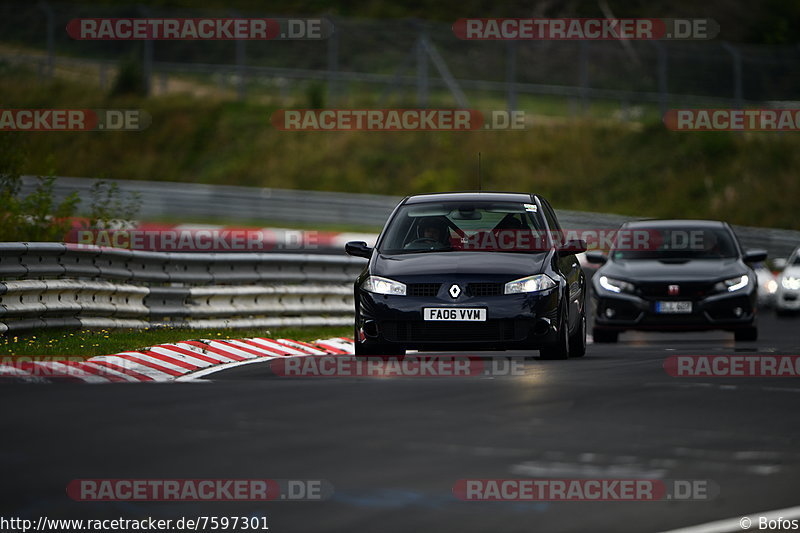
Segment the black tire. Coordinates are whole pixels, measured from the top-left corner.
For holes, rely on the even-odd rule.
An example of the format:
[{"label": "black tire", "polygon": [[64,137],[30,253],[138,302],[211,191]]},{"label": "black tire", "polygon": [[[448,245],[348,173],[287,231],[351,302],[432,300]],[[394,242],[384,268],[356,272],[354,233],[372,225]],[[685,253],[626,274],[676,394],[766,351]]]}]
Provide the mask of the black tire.
[{"label": "black tire", "polygon": [[548,360],[564,360],[569,358],[570,354],[570,337],[568,329],[568,319],[566,313],[566,306],[565,310],[562,314],[562,318],[558,332],[557,341],[553,345],[540,349],[540,358]]},{"label": "black tire", "polygon": [[619,332],[615,331],[606,330],[595,328],[593,328],[593,341],[596,343],[616,343],[618,339]]},{"label": "black tire", "polygon": [[587,329],[585,312],[581,316],[578,329],[574,334],[570,336],[569,343],[569,355],[572,357],[583,357],[586,353],[586,347]]},{"label": "black tire", "polygon": [[747,328],[737,329],[734,333],[736,342],[750,342],[758,340],[758,329],[755,325]]}]

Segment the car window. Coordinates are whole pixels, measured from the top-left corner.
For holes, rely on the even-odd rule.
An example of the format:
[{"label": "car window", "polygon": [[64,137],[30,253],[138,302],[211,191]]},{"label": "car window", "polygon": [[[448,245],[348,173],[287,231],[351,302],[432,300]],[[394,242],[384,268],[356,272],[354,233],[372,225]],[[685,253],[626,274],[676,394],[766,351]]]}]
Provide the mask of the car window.
[{"label": "car window", "polygon": [[542,219],[534,204],[506,202],[434,202],[402,206],[393,218],[380,245],[380,252],[386,254],[424,252],[467,251],[519,252],[538,252],[549,247]]},{"label": "car window", "polygon": [[551,231],[551,235],[558,245],[563,244],[563,233],[554,211],[550,205],[545,199],[540,199],[543,206],[544,215]]},{"label": "car window", "polygon": [[629,227],[619,233],[610,253],[613,260],[664,259],[717,259],[738,257],[738,252],[734,236],[730,231],[724,228],[694,228],[682,226],[649,228],[639,226]]}]

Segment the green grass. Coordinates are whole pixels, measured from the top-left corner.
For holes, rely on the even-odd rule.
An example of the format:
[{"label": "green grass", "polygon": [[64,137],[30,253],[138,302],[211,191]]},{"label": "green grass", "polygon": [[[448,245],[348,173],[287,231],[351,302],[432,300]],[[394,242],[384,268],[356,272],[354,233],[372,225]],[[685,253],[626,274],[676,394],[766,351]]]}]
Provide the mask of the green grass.
[{"label": "green grass", "polygon": [[0,357],[17,357],[58,359],[58,357],[85,358],[100,355],[108,355],[125,351],[137,350],[155,345],[186,340],[213,339],[234,339],[252,337],[288,338],[307,342],[332,337],[352,337],[353,331],[352,327],[310,327],[306,328],[246,329],[202,330],[186,330],[169,328],[137,330],[85,330],[63,329],[41,330],[20,335],[7,334],[0,338]]},{"label": "green grass", "polygon": [[[477,152],[482,152],[484,189],[534,191],[548,197],[556,208],[647,216],[723,219],[735,224],[800,229],[795,200],[800,197],[800,135],[793,133],[672,132],[665,128],[652,108],[644,108],[641,122],[620,122],[609,117],[610,107],[596,102],[587,117],[570,117],[565,101],[527,96],[519,100],[532,117],[530,128],[522,131],[429,132],[285,132],[275,129],[268,120],[278,106],[254,93],[247,102],[179,95],[146,98],[111,98],[91,85],[71,81],[37,82],[35,77],[17,69],[0,69],[0,97],[7,107],[143,108],[154,118],[151,126],[143,132],[21,133],[30,154],[27,173],[105,178],[140,179],[398,195],[476,188]],[[308,107],[301,94],[284,107]],[[499,107],[500,101],[486,99],[488,105]]]}]

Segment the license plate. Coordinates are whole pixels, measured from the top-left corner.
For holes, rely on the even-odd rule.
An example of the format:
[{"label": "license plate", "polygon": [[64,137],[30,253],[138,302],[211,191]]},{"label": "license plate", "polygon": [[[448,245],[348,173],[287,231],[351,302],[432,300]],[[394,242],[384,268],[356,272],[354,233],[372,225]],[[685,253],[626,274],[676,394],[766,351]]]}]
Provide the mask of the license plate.
[{"label": "license plate", "polygon": [[486,321],[487,317],[487,310],[484,308],[424,308],[424,321]]},{"label": "license plate", "polygon": [[655,309],[657,313],[687,314],[692,312],[692,301],[660,301],[656,303]]}]

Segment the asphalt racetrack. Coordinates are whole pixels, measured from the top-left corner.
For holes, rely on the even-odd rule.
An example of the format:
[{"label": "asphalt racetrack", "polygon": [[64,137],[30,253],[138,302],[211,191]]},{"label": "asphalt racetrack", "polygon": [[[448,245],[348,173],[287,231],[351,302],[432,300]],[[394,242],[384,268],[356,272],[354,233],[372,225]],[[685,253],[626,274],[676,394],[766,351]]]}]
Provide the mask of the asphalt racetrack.
[{"label": "asphalt racetrack", "polygon": [[[275,376],[268,363],[240,366],[193,383],[88,385],[66,384],[2,384],[0,394],[5,410],[0,450],[4,467],[0,495],[4,516],[78,518],[227,516],[264,516],[270,531],[409,531],[653,532],[748,515],[756,522],[758,513],[800,505],[800,385],[796,378],[674,378],[661,366],[669,355],[731,354],[800,355],[800,317],[777,318],[770,312],[761,312],[759,342],[734,344],[732,334],[719,332],[679,334],[627,333],[618,345],[589,345],[587,357],[565,361],[524,360],[524,375],[456,378],[370,378],[302,379]],[[336,489],[330,500],[294,502],[80,502],[69,499],[64,490],[70,480],[87,478],[228,478],[325,479]],[[452,489],[459,479],[506,478],[605,478],[705,479],[720,490],[715,499],[695,501],[468,502],[455,498]],[[480,355],[497,358],[520,354],[507,352]]]}]

